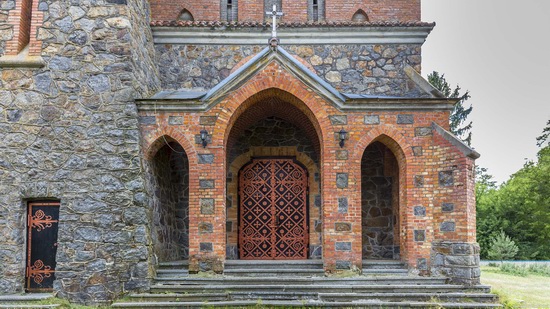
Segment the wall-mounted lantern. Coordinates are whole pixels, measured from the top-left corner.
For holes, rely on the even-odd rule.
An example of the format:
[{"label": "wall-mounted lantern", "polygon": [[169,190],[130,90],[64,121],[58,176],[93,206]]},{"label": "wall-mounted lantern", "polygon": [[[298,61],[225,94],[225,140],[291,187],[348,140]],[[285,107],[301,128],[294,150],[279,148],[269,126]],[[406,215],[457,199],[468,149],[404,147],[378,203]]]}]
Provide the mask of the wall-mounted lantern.
[{"label": "wall-mounted lantern", "polygon": [[347,130],[346,132],[343,128],[339,131],[339,140],[340,140],[339,144],[341,148],[343,148],[345,144],[345,140],[347,139],[348,134]]},{"label": "wall-mounted lantern", "polygon": [[205,149],[208,143],[208,131],[207,131],[204,129],[200,131],[200,137],[202,144],[202,145]]}]

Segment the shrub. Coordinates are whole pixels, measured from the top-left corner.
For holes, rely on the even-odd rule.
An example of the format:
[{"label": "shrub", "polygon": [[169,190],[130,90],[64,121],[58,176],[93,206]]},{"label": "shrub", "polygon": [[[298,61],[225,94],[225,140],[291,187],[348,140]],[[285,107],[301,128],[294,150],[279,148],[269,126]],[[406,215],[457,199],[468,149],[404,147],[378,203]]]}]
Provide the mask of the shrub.
[{"label": "shrub", "polygon": [[488,254],[490,258],[502,261],[514,258],[518,252],[518,247],[513,240],[502,231],[499,235],[493,239],[491,246],[489,249]]},{"label": "shrub", "polygon": [[524,277],[528,275],[528,268],[522,265],[515,265],[511,263],[503,263],[499,268],[501,272]]}]

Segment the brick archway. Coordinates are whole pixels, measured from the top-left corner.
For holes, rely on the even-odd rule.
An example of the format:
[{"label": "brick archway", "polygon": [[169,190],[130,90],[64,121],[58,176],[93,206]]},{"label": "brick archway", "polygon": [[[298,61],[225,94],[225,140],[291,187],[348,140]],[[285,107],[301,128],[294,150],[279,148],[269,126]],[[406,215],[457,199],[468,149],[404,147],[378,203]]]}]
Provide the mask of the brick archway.
[{"label": "brick archway", "polygon": [[[396,167],[393,171],[393,177],[396,177],[397,186],[392,186],[392,199],[399,202],[392,206],[393,214],[395,217],[395,223],[393,231],[394,237],[394,245],[399,247],[398,251],[398,257],[405,262],[408,258],[409,249],[407,245],[407,240],[408,234],[406,229],[408,225],[407,214],[409,210],[407,202],[409,172],[408,167],[414,160],[412,149],[401,133],[392,128],[381,126],[383,127],[373,129],[365,133],[354,148],[354,159],[361,163],[366,150],[371,146],[378,143],[384,146],[395,158]],[[361,197],[363,194],[363,186],[358,187]],[[361,179],[359,174],[357,179]]]},{"label": "brick archway", "polygon": [[[227,170],[227,197],[226,204],[232,206],[227,208],[228,232],[227,246],[228,258],[236,258],[236,242],[237,214],[236,208],[238,203],[237,188],[238,173],[241,167],[253,157],[291,156],[308,168],[310,192],[308,198],[310,214],[309,227],[310,240],[309,257],[321,258],[321,231],[315,231],[315,227],[321,224],[321,215],[320,208],[311,206],[319,203],[321,193],[320,175],[322,156],[322,131],[316,117],[307,104],[291,93],[277,88],[268,88],[250,96],[239,105],[227,121],[227,128],[225,132],[225,142]],[[254,145],[250,144],[250,150],[236,157],[232,153],[239,137],[246,133],[248,129],[254,126],[260,121],[270,118],[275,118],[289,124],[288,130],[298,130],[301,136],[312,142],[313,153],[298,151],[299,145],[285,143],[277,145],[263,144]]]}]

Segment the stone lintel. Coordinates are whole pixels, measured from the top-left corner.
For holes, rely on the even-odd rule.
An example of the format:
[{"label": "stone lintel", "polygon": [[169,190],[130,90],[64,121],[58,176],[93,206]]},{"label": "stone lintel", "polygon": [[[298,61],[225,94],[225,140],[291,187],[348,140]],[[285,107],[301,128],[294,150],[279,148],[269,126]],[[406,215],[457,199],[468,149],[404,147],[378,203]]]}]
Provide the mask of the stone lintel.
[{"label": "stone lintel", "polygon": [[[281,45],[310,45],[353,44],[423,44],[434,26],[427,26],[405,27],[401,26],[389,27],[364,27],[359,26],[341,27],[307,27],[281,28],[278,33]],[[265,45],[267,36],[270,30],[264,27],[250,28],[238,28],[223,32],[219,29],[207,27],[202,28],[196,27],[152,27],[154,44],[181,44],[204,45]]]}]

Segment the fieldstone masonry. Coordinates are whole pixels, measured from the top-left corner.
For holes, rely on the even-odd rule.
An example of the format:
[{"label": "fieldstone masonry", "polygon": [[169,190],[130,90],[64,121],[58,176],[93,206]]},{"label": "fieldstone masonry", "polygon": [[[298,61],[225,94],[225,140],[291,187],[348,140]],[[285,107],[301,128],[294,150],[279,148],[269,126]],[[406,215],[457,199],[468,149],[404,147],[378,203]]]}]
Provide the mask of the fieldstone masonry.
[{"label": "fieldstone masonry", "polygon": [[[33,69],[22,67],[0,68],[0,138],[3,142],[0,148],[0,222],[0,293],[23,293],[26,228],[26,200],[54,199],[61,200],[55,290],[58,296],[79,303],[94,303],[112,300],[127,292],[147,289],[152,276],[151,259],[154,251],[150,232],[151,213],[150,204],[153,192],[149,190],[142,165],[137,110],[133,99],[147,96],[158,90],[160,85],[149,26],[147,1],[130,1],[124,5],[104,1],[69,1],[41,0],[38,8],[45,16],[38,30],[38,39],[42,41],[41,57],[46,66]],[[5,23],[8,12],[14,8],[15,0],[7,0],[0,3],[0,56],[7,40],[12,38],[12,26]]]},{"label": "fieldstone masonry", "polygon": [[475,244],[454,242],[438,242],[432,244],[431,262],[432,268],[432,273],[436,275],[442,275],[451,278],[452,282],[467,285],[480,284],[479,253],[479,245]]},{"label": "fieldstone masonry", "polygon": [[[421,60],[420,54],[421,46],[393,45],[284,45],[285,49],[303,59],[322,77],[337,89],[345,93],[372,94],[394,96],[421,97],[426,95],[420,89],[409,82],[402,69],[407,64],[419,69]],[[229,75],[234,67],[244,59],[258,53],[264,46],[187,45],[186,45],[156,45],[156,49],[159,60],[159,67],[163,89],[172,89],[189,88],[196,89],[209,89],[213,87]]]}]

